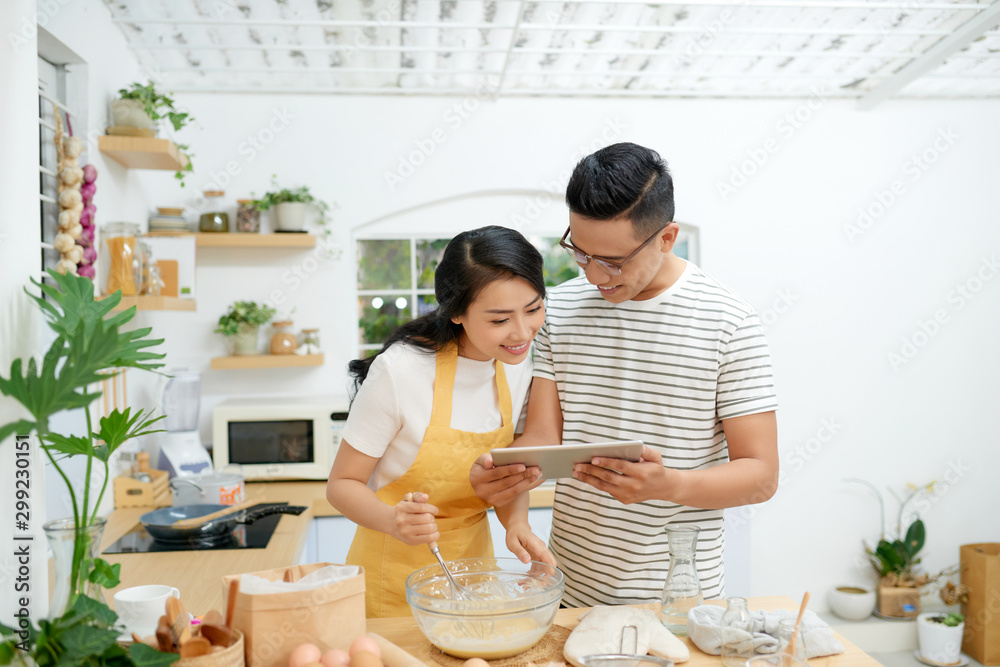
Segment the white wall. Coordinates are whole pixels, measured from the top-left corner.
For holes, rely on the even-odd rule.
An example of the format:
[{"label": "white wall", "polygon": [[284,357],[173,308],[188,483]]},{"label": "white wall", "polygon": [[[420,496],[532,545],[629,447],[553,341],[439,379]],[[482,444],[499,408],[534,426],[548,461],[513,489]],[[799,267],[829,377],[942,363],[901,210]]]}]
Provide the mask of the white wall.
[{"label": "white wall", "polygon": [[[817,99],[784,101],[515,99],[429,98],[184,94],[176,97],[199,121],[177,137],[194,148],[196,171],[181,190],[167,172],[134,173],[106,163],[97,185],[100,220],[143,220],[153,207],[181,203],[192,207],[200,190],[223,186],[230,200],[265,191],[276,172],[282,185],[308,184],[319,197],[339,204],[333,239],[347,250],[298,281],[309,253],[204,251],[199,258],[197,313],[142,313],[138,319],[166,337],[169,360],[203,370],[202,434],[209,438],[209,408],[226,395],[282,393],[343,393],[344,367],[357,348],[352,230],[400,209],[466,192],[503,189],[559,190],[579,157],[609,142],[630,140],[657,148],[669,162],[675,176],[678,219],[701,226],[702,266],[746,297],[766,319],[777,379],[783,483],[775,500],[731,516],[731,535],[750,547],[750,582],[730,593],[801,595],[808,588],[818,599],[835,582],[867,575],[856,563],[861,541],[878,538],[876,502],[841,478],[858,475],[884,488],[954,476],[955,484],[923,513],[930,535],[924,561],[933,570],[957,561],[959,543],[997,539],[998,523],[983,509],[997,504],[1000,494],[988,478],[1000,459],[988,421],[1000,364],[994,341],[1000,326],[995,260],[1000,240],[994,193],[1000,150],[1000,102],[902,102],[859,113],[850,102]],[[211,332],[220,313],[234,299],[264,299],[277,288],[299,327],[319,325],[328,363],[320,368],[244,372],[207,370],[210,357],[226,354],[222,338]],[[91,15],[52,28],[91,62],[95,97],[105,97],[137,76],[101,57],[96,48],[121,40],[104,18]],[[554,204],[537,216],[523,199],[518,204],[489,206],[449,222],[455,230],[505,221],[528,232],[561,233],[566,219]],[[875,207],[897,180],[895,199],[852,237],[844,227],[858,224],[858,207]],[[156,387],[129,378],[133,403],[155,399]],[[401,160],[422,163],[392,189],[384,174],[400,168]],[[910,353],[903,340],[915,342],[913,357],[895,365],[888,355]],[[736,169],[750,175],[733,181],[734,192],[719,191]],[[966,284],[976,294],[960,302],[955,291]],[[113,184],[123,201],[105,198]],[[913,155],[934,163],[914,168]],[[386,232],[385,223],[365,233]]]}]

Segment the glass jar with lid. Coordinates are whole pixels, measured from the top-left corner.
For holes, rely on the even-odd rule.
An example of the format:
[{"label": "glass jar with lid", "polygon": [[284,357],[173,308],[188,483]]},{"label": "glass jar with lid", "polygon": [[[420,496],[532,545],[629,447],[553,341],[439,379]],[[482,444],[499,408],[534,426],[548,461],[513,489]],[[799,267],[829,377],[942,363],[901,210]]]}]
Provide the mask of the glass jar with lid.
[{"label": "glass jar with lid", "polygon": [[108,275],[105,289],[107,294],[111,294],[121,289],[123,296],[133,296],[137,294],[137,286],[135,280],[135,263],[137,259],[137,240],[141,233],[139,225],[134,223],[122,222],[113,222],[102,226],[101,233],[108,248]]},{"label": "glass jar with lid", "polygon": [[292,331],[293,322],[289,320],[272,322],[273,334],[270,343],[270,353],[277,355],[294,353],[298,346],[296,335]]},{"label": "glass jar with lid", "polygon": [[229,232],[229,222],[228,213],[224,211],[224,191],[210,191],[204,191],[205,205],[205,212],[200,215],[199,222],[199,231],[203,233],[225,233]]},{"label": "glass jar with lid", "polygon": [[319,330],[316,328],[304,328],[302,331],[302,345],[306,354],[319,354],[320,352]]},{"label": "glass jar with lid", "polygon": [[258,233],[260,230],[260,211],[253,205],[253,199],[237,199],[238,206],[236,216],[236,231],[242,233]]}]

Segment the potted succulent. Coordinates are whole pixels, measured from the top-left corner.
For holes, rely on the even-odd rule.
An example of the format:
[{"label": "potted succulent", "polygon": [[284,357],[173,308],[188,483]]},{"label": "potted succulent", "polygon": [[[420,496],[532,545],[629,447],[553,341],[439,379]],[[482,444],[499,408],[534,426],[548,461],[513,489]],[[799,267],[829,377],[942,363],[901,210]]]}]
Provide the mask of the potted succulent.
[{"label": "potted succulent", "polygon": [[261,305],[253,301],[235,301],[219,319],[215,332],[222,334],[231,341],[234,355],[251,355],[257,353],[257,346],[259,327],[269,322],[275,313],[275,309],[267,305]]},{"label": "potted succulent", "polygon": [[[174,101],[170,96],[161,94],[155,88],[155,84],[151,81],[144,85],[134,81],[129,88],[118,89],[119,99],[113,100],[111,104],[112,119],[116,127],[126,126],[138,129],[136,133],[145,136],[155,136],[157,132],[157,123],[166,118],[177,132],[194,120],[188,113],[179,111],[174,107]],[[183,180],[186,174],[192,170],[191,152],[189,146],[178,143],[178,148],[186,159],[186,166],[174,174],[184,187]]]},{"label": "potted succulent", "polygon": [[[94,301],[94,283],[85,277],[48,271],[54,284],[32,281],[43,294],[29,294],[44,314],[56,337],[41,361],[14,359],[8,377],[0,376],[0,392],[22,404],[30,417],[0,425],[0,442],[14,434],[17,452],[25,451],[33,433],[57,474],[65,481],[74,516],[46,522],[43,527],[52,548],[55,565],[55,587],[50,604],[50,616],[35,626],[24,618],[15,629],[0,624],[0,664],[74,665],[79,664],[167,665],[179,659],[138,642],[125,649],[116,642],[123,629],[116,627],[117,614],[106,606],[101,589],[118,586],[120,567],[99,559],[97,549],[106,519],[96,515],[108,483],[110,457],[125,441],[160,430],[152,428],[161,418],[141,409],[116,410],[92,426],[88,407],[102,395],[93,391],[93,384],[130,368],[151,371],[162,366],[163,354],[148,350],[163,341],[149,338],[150,328],[122,330],[136,313],[135,306],[112,316],[111,310],[121,302],[120,290],[104,300]],[[50,431],[50,419],[58,412],[83,408],[87,418],[86,432],[79,435]],[[67,457],[86,457],[86,472],[82,487],[73,485],[60,462]],[[101,489],[93,496],[91,478],[101,468]]]},{"label": "potted succulent", "polygon": [[927,612],[919,615],[917,619],[917,627],[920,656],[925,660],[936,663],[948,665],[958,663],[960,659],[964,628],[964,616],[959,613],[935,612]]},{"label": "potted succulent", "polygon": [[318,214],[317,222],[324,229],[326,236],[331,233],[328,226],[329,222],[329,206],[325,201],[317,199],[310,191],[308,186],[301,186],[294,189],[280,188],[272,176],[273,190],[267,192],[259,199],[255,197],[250,205],[261,212],[274,208],[275,230],[281,232],[300,232],[304,230],[306,215],[310,208],[315,209]]}]

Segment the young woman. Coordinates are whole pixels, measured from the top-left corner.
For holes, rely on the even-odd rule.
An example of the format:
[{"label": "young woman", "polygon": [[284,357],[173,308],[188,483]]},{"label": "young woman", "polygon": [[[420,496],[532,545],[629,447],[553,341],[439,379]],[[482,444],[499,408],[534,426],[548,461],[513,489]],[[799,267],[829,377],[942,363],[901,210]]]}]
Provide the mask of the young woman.
[{"label": "young woman", "polygon": [[[327,498],[341,513],[359,525],[346,562],[366,568],[366,609],[369,617],[410,615],[405,598],[405,578],[415,570],[436,562],[427,545],[437,540],[444,560],[493,555],[486,510],[490,506],[475,495],[469,481],[469,470],[479,455],[510,444],[531,382],[530,344],[544,322],[544,285],[541,254],[519,233],[503,227],[491,226],[461,233],[448,244],[434,275],[437,309],[398,328],[375,357],[351,362],[349,368],[355,379],[356,392],[327,488]],[[524,523],[509,527],[507,537],[536,557],[550,557],[544,544]]]}]

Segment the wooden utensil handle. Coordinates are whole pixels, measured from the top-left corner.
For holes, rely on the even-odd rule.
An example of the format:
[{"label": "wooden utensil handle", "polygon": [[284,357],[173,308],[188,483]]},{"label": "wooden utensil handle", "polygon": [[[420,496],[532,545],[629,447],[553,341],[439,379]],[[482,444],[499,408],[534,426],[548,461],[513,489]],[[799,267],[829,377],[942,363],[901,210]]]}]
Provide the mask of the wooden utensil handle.
[{"label": "wooden utensil handle", "polygon": [[373,638],[379,646],[384,664],[388,667],[426,667],[425,663],[398,646],[376,633],[367,633],[367,636]]},{"label": "wooden utensil handle", "polygon": [[201,516],[175,521],[171,526],[175,528],[197,527],[211,520],[217,519],[239,511],[255,504],[254,501],[247,500],[239,504],[230,506],[212,513]]}]

